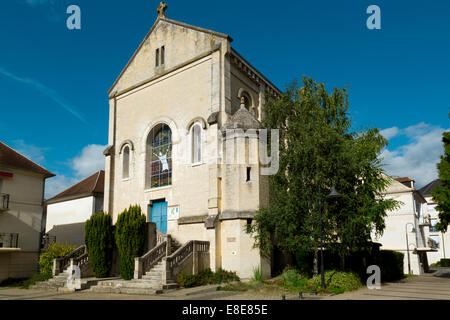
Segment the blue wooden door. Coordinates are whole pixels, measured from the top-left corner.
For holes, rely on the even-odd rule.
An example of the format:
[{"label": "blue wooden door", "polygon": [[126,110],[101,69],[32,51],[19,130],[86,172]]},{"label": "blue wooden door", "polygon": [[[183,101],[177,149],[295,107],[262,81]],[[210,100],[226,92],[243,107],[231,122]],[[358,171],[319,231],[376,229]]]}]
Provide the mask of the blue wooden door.
[{"label": "blue wooden door", "polygon": [[156,224],[156,228],[165,234],[167,233],[167,202],[162,201],[160,202],[154,202],[152,206],[150,206],[150,222],[154,222]]}]

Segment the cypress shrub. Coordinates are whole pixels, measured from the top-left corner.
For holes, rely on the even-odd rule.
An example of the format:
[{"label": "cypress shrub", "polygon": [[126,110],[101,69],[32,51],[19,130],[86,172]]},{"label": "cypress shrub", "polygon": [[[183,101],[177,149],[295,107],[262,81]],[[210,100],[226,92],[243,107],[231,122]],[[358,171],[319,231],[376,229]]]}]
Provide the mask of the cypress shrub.
[{"label": "cypress shrub", "polygon": [[128,280],[133,279],[134,269],[134,258],[142,255],[144,247],[146,226],[146,218],[143,214],[139,205],[131,206],[123,211],[118,217],[115,232],[115,238],[120,258],[120,274],[123,279]]},{"label": "cypress shrub", "polygon": [[114,235],[112,229],[112,219],[110,215],[101,211],[92,215],[86,222],[85,227],[85,242],[91,267],[96,277],[101,278],[108,276],[112,265],[112,255],[114,243]]}]

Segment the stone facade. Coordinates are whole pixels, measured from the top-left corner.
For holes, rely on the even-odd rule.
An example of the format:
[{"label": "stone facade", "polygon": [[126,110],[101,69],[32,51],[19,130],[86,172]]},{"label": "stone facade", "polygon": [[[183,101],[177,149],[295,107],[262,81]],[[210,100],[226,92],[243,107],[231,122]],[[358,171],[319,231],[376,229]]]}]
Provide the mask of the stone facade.
[{"label": "stone facade", "polygon": [[[219,129],[257,129],[263,115],[261,111],[265,93],[280,94],[279,90],[230,47],[231,38],[227,35],[177,22],[159,15],[155,23],[109,91],[110,116],[109,121],[109,145],[105,151],[106,161],[104,209],[112,215],[115,222],[119,213],[132,204],[139,204],[151,222],[154,203],[166,202],[167,218],[163,215],[167,222],[167,233],[182,244],[192,240],[210,241],[210,265],[213,270],[220,268],[236,271],[241,278],[250,278],[254,268],[260,266],[265,276],[270,275],[270,265],[253,246],[253,239],[244,230],[258,209],[268,205],[268,177],[261,175],[258,160],[258,135],[238,130],[229,135]],[[152,136],[170,128],[171,153],[167,148],[164,154],[153,154],[157,148]],[[151,178],[155,171],[154,166],[163,166],[158,178]],[[166,164],[170,170],[164,170],[163,157],[171,158]],[[201,133],[194,135],[194,127]],[[232,158],[240,159],[233,161],[223,161]],[[166,181],[163,185],[154,181]],[[155,165],[155,159],[161,160]]]}]

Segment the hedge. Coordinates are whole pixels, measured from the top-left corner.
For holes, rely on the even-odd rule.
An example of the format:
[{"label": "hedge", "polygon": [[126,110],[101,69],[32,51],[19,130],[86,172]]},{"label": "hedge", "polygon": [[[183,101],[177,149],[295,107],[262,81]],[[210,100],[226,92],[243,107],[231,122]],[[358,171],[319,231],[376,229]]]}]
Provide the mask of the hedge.
[{"label": "hedge", "polygon": [[128,280],[132,279],[134,274],[134,257],[142,256],[145,242],[146,218],[142,213],[141,208],[138,204],[134,206],[131,206],[123,211],[118,217],[115,230],[115,238],[120,258],[120,274],[123,279]]},{"label": "hedge", "polygon": [[378,259],[378,263],[377,263],[381,270],[381,281],[392,281],[401,279],[404,275],[403,271],[404,269],[404,254],[399,252],[388,250],[381,250]]},{"label": "hedge", "polygon": [[[403,278],[403,264],[404,254],[402,253],[389,250],[378,250],[378,248],[375,244],[371,250],[364,250],[353,252],[346,258],[346,266],[350,271],[354,272],[362,279],[368,279],[367,267],[371,265],[378,265],[381,270],[381,281],[394,281]],[[314,253],[311,251],[299,251],[296,252],[296,266],[303,275],[311,276],[313,269],[313,259]],[[324,263],[325,269],[332,270],[340,268],[340,258],[338,254],[327,251],[326,249],[323,253],[324,255]],[[318,262],[320,267],[320,253]]]},{"label": "hedge", "polygon": [[450,259],[447,259],[441,258],[440,262],[440,266],[443,267],[450,267]]},{"label": "hedge", "polygon": [[96,277],[99,278],[108,277],[112,264],[112,255],[114,243],[114,236],[112,228],[112,217],[102,211],[92,215],[86,222],[85,227],[85,242],[91,267]]}]

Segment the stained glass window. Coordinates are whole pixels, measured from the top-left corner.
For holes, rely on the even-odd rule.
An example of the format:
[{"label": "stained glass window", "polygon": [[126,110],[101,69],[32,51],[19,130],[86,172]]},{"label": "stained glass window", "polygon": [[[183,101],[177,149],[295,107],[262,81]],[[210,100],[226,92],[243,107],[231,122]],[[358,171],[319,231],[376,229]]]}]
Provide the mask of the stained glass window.
[{"label": "stained glass window", "polygon": [[149,138],[150,148],[149,147],[150,157],[150,187],[153,188],[165,186],[171,184],[172,172],[172,146],[171,131],[168,125],[164,124],[160,124],[153,129]]}]

